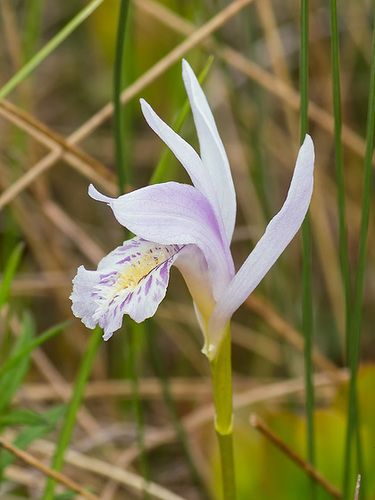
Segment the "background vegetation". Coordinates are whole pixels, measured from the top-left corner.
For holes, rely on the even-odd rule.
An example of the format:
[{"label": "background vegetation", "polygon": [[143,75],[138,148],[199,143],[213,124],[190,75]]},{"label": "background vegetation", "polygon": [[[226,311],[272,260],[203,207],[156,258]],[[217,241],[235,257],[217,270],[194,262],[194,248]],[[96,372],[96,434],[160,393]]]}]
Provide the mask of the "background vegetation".
[{"label": "background vegetation", "polygon": [[[118,36],[120,0],[65,1],[61,2],[2,0],[0,4],[0,190],[0,316],[0,426],[3,449],[0,459],[0,495],[2,499],[95,498],[105,500],[125,498],[205,499],[217,496],[219,472],[207,362],[200,352],[202,340],[188,292],[180,275],[174,269],[166,298],[153,319],[139,326],[128,320],[107,344],[71,316],[70,305],[71,281],[79,264],[94,269],[99,259],[128,237],[107,208],[87,197],[90,181],[106,194],[117,195],[122,182],[126,190],[169,179],[188,182],[182,168],[145,124],[137,98],[144,97],[169,124],[176,123],[186,99],[181,76],[181,57],[185,57],[198,75],[209,64],[204,87],[229,157],[237,193],[238,215],[232,247],[237,267],[242,263],[284,200],[300,142],[301,121],[307,102],[301,89],[308,89],[309,129],[316,147],[315,189],[305,235],[312,234],[303,256],[300,233],[232,322],[237,483],[240,499],[354,498],[357,474],[362,473],[361,498],[375,499],[375,388],[374,348],[375,243],[373,230],[371,169],[373,137],[372,2],[341,0],[336,14],[335,2],[283,0],[134,1],[130,3],[123,57],[116,61],[121,45]],[[290,459],[290,449],[313,464],[322,476],[314,479]],[[114,79],[122,89],[123,110],[113,119]],[[190,113],[180,133],[198,148]],[[302,40],[308,40],[308,81],[301,67]],[[281,452],[271,440],[270,430],[289,447]],[[306,411],[306,391],[314,413]],[[51,468],[63,474],[51,481]],[[307,323],[310,294],[313,314]],[[363,364],[356,377],[358,360]],[[312,375],[306,369],[312,360]]]}]

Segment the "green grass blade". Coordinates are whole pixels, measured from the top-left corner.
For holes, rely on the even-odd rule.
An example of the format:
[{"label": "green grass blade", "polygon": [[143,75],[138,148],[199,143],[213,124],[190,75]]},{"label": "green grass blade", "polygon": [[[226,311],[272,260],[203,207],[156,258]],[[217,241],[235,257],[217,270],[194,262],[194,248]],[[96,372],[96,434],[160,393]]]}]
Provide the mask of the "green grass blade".
[{"label": "green grass blade", "polygon": [[0,100],[8,96],[17,86],[21,82],[43,61],[93,12],[104,0],[93,0],[84,8],[69,22],[33,57],[0,89]]},{"label": "green grass blade", "polygon": [[334,117],[335,128],[334,129],[335,149],[336,171],[336,178],[338,195],[339,233],[339,250],[341,271],[345,295],[346,317],[346,349],[348,349],[348,339],[351,314],[350,284],[348,251],[347,240],[347,227],[345,209],[345,195],[341,132],[342,125],[341,114],[340,70],[339,65],[340,56],[339,53],[339,39],[337,21],[337,4],[336,0],[331,0],[330,4],[331,14],[331,41],[332,63],[333,95]]},{"label": "green grass blade", "polygon": [[[346,318],[346,356],[350,364],[350,330],[352,309],[351,305],[350,276],[347,240],[347,229],[345,207],[345,196],[341,133],[341,108],[340,75],[339,63],[340,59],[339,52],[339,38],[337,20],[337,4],[336,0],[331,0],[330,4],[331,18],[331,41],[332,63],[333,93],[334,118],[335,126],[334,133],[335,143],[336,177],[338,196],[339,234],[339,249],[341,272],[343,282],[345,298]],[[353,394],[352,409],[353,415],[351,424],[348,420],[348,441],[347,445],[351,451],[346,453],[345,458],[344,473],[345,481],[344,490],[348,490],[350,487],[349,473],[351,465],[350,457],[352,452],[351,441],[351,432],[356,433],[358,470],[362,470],[362,450],[360,435],[358,408],[356,396],[357,395]],[[365,481],[362,483],[361,494],[363,495],[365,488]],[[349,430],[349,427],[353,427],[353,430]]]},{"label": "green grass blade", "polygon": [[303,267],[302,272],[303,289],[302,306],[302,319],[305,342],[304,356],[305,362],[305,376],[306,398],[307,430],[308,430],[308,459],[310,463],[314,464],[314,392],[313,377],[312,354],[313,321],[312,304],[311,273],[311,239],[309,215],[308,214],[303,225],[302,230]]},{"label": "green grass blade", "polygon": [[[30,359],[30,353],[27,353],[18,358],[17,362],[0,378],[0,413],[2,413],[9,404],[13,396],[21,384],[28,370]],[[34,322],[29,314],[25,314],[22,321],[21,333],[15,343],[12,355],[16,356],[23,351],[32,340],[35,334]]]},{"label": "green grass blade", "polygon": [[[84,394],[84,392],[98,348],[101,342],[101,331],[98,327],[91,333],[87,350],[81,364],[71,400],[68,406],[67,411],[63,425],[56,447],[56,449],[52,464],[52,468],[57,471],[60,471],[63,465],[65,452],[69,444],[71,436],[76,420],[77,413],[80,407]],[[48,478],[43,496],[43,500],[53,500],[54,496],[55,482],[52,478]]]},{"label": "green grass blade", "polygon": [[[314,430],[314,394],[312,360],[312,344],[313,326],[312,297],[311,272],[311,236],[309,216],[308,214],[302,226],[302,281],[303,285],[302,296],[302,324],[305,340],[304,356],[305,362],[306,417],[307,417],[307,458],[310,463],[314,465],[315,459]],[[303,141],[308,129],[308,48],[309,18],[309,0],[301,0],[301,31],[300,76],[300,93],[301,97],[300,114],[300,120],[301,142]],[[311,480],[310,497],[315,498],[315,483]]]},{"label": "green grass blade", "polygon": [[127,162],[125,158],[126,154],[125,147],[125,127],[123,110],[121,102],[121,93],[123,89],[123,82],[125,54],[126,29],[129,7],[129,0],[121,0],[117,34],[115,60],[114,68],[113,87],[114,117],[114,126],[115,144],[116,162],[120,192],[124,194],[126,186],[129,181],[129,176]]},{"label": "green grass blade", "polygon": [[21,409],[19,410],[14,410],[10,411],[3,415],[0,415],[0,426],[13,425],[18,425],[39,426],[45,423],[42,415],[33,411],[25,409]]},{"label": "green grass blade", "polygon": [[[150,184],[154,184],[159,183],[165,181],[168,175],[168,169],[170,158],[172,154],[169,149],[165,147],[164,151],[156,167],[150,180]],[[188,99],[186,99],[183,105],[180,113],[177,119],[172,128],[178,133],[180,131],[183,124],[190,110],[190,104]],[[202,85],[206,78],[210,68],[213,61],[213,57],[211,55],[208,59],[205,65],[198,78],[199,83]]]},{"label": "green grass blade", "polygon": [[24,248],[24,243],[19,243],[14,249],[11,254],[6,264],[0,287],[0,310],[8,300],[11,284],[14,276],[17,270],[20,263]]},{"label": "green grass blade", "polygon": [[11,369],[25,356],[29,354],[32,350],[41,345],[62,331],[70,325],[72,321],[66,321],[55,326],[49,329],[45,332],[39,335],[36,339],[31,342],[26,346],[19,352],[6,361],[0,370],[0,380],[5,373]]},{"label": "green grass blade", "polygon": [[364,179],[362,205],[362,213],[360,235],[358,265],[353,313],[350,331],[349,346],[349,364],[351,376],[350,378],[349,393],[348,420],[346,442],[344,471],[343,500],[350,499],[350,475],[352,442],[354,435],[359,436],[359,425],[357,413],[357,373],[359,361],[361,333],[362,319],[362,309],[366,264],[366,252],[369,220],[371,193],[371,179],[373,148],[375,128],[375,32],[373,36],[372,57],[370,79],[366,137],[366,151],[364,165]]},{"label": "green grass blade", "polygon": [[300,51],[300,121],[301,143],[303,142],[305,136],[308,131],[308,79],[309,75],[308,70],[308,48],[309,18],[309,0],[301,0],[301,9],[300,18],[301,28]]},{"label": "green grass blade", "polygon": [[25,20],[23,31],[23,56],[25,61],[27,61],[31,58],[33,53],[35,52],[37,41],[39,37],[41,25],[43,9],[45,0],[30,0],[26,5],[27,10]]}]

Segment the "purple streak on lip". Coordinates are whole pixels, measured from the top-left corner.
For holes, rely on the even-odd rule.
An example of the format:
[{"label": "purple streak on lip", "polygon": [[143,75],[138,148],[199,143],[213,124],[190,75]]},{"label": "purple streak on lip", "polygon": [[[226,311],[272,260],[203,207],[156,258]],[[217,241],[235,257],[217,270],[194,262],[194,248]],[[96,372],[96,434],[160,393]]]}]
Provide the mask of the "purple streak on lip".
[{"label": "purple streak on lip", "polygon": [[168,279],[168,268],[167,264],[163,264],[160,269],[160,276],[164,283],[164,284],[167,283]]},{"label": "purple streak on lip", "polygon": [[153,278],[152,274],[151,273],[147,280],[145,286],[145,295],[147,296],[149,292],[152,282]]},{"label": "purple streak on lip", "polygon": [[[180,245],[193,244],[201,249],[206,259],[210,272],[214,296],[218,298],[234,275],[234,266],[229,246],[219,226],[217,218],[209,201],[193,186],[171,182],[162,184],[150,185],[119,197],[111,201],[110,205],[117,220],[134,233],[148,241],[152,241],[162,245]],[[100,192],[97,197],[101,197]]]},{"label": "purple streak on lip", "polygon": [[118,265],[125,264],[123,263],[129,262],[131,261],[131,257],[129,256],[127,256],[127,257],[117,262]]}]

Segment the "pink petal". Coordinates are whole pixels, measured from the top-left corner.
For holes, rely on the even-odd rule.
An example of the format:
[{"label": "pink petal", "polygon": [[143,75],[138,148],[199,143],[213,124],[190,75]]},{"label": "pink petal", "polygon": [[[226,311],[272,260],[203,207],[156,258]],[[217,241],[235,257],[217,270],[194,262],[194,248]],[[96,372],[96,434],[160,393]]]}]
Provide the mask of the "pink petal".
[{"label": "pink petal", "polygon": [[200,145],[200,152],[202,160],[210,176],[212,185],[217,197],[221,211],[228,242],[230,243],[233,233],[236,215],[236,197],[228,159],[222,142],[216,126],[215,121],[206,98],[193,71],[185,59],[183,61],[183,78],[191,106]]},{"label": "pink petal", "polygon": [[189,175],[195,187],[205,196],[212,206],[214,211],[221,231],[225,233],[223,216],[216,192],[215,186],[211,179],[209,171],[203,163],[201,159],[192,146],[189,144],[169,127],[155,112],[147,102],[142,99],[140,101],[144,116],[148,124],[152,129],[165,143],[171,150],[183,166]]},{"label": "pink petal", "polygon": [[[227,241],[223,242],[219,226],[211,205],[205,197],[193,186],[171,182],[143,187],[142,188],[114,199],[102,198],[110,205],[117,220],[135,234],[148,241],[153,241],[165,245],[175,244],[180,246],[192,244],[201,249],[207,262],[211,277],[214,296],[218,297],[231,280],[234,274],[233,261]],[[102,195],[91,186],[89,194],[99,200]]]},{"label": "pink petal", "polygon": [[258,285],[282,253],[298,231],[306,215],[310,202],[313,190],[314,146],[310,136],[306,135],[304,142],[300,149],[291,183],[286,200],[280,211],[269,223],[264,234],[223,293],[219,300],[210,319],[209,330],[210,348],[214,351],[220,343],[226,325],[232,315]]}]

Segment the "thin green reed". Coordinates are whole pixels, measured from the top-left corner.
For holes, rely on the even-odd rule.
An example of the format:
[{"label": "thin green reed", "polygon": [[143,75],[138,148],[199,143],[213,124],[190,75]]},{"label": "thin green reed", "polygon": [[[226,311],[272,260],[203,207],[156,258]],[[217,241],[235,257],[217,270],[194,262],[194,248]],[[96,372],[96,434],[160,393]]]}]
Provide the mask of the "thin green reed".
[{"label": "thin green reed", "polygon": [[120,6],[116,45],[113,82],[114,121],[115,149],[117,170],[120,192],[124,194],[126,186],[129,181],[129,168],[126,160],[125,141],[125,126],[123,110],[121,102],[121,93],[123,89],[123,85],[125,54],[126,30],[129,7],[129,0],[121,0]]},{"label": "thin green reed", "polygon": [[10,290],[13,279],[17,271],[21,261],[24,249],[24,243],[22,242],[15,246],[9,257],[6,262],[0,286],[0,310],[7,302],[9,298]]},{"label": "thin green reed", "polygon": [[45,0],[31,0],[26,3],[26,12],[25,21],[23,29],[23,53],[24,61],[28,61],[36,49],[37,43],[39,38],[41,25],[43,17],[43,9]]},{"label": "thin green reed", "polygon": [[[116,41],[116,47],[113,77],[114,128],[114,135],[117,173],[120,193],[124,193],[130,181],[131,175],[131,163],[126,159],[130,156],[127,152],[126,147],[126,127],[124,111],[121,101],[121,93],[124,87],[125,71],[125,61],[129,69],[131,62],[128,58],[126,62],[126,45],[129,28],[128,21],[130,4],[129,0],[121,0]],[[142,403],[139,394],[139,389],[136,368],[136,362],[140,344],[139,340],[144,334],[144,325],[126,321],[125,324],[128,331],[127,339],[128,355],[128,361],[127,372],[131,380],[132,386],[132,403],[137,429],[137,440],[140,451],[140,468],[142,476],[145,480],[143,494],[144,500],[149,500],[149,495],[147,485],[150,479],[150,474],[144,444],[144,421],[142,407]]]},{"label": "thin green reed", "polygon": [[[358,427],[359,427],[357,405],[357,393],[356,389],[357,381],[357,373],[359,361],[361,333],[363,296],[366,264],[366,252],[370,207],[371,185],[371,176],[375,127],[375,30],[373,36],[371,71],[370,76],[369,93],[366,136],[366,151],[364,165],[364,178],[362,204],[362,213],[360,235],[358,264],[353,313],[350,328],[350,336],[348,340],[350,375],[348,417],[343,484],[343,500],[350,499],[352,487],[350,483],[350,476],[352,441],[354,435],[359,436]],[[363,471],[359,470],[363,477]]]},{"label": "thin green reed", "polygon": [[[345,208],[345,198],[344,177],[342,151],[341,129],[342,125],[341,112],[340,72],[339,63],[340,58],[339,49],[339,38],[337,22],[337,4],[336,0],[331,0],[330,4],[331,18],[331,41],[333,96],[334,120],[335,157],[336,167],[336,177],[338,196],[339,234],[339,250],[341,271],[345,295],[346,329],[346,338],[348,343],[348,336],[351,314],[350,280],[349,273],[349,265],[347,241],[347,226]],[[347,354],[348,345],[346,346],[346,356]]]},{"label": "thin green reed", "polygon": [[28,77],[30,73],[38,67],[64,40],[88,17],[89,17],[104,0],[93,0],[84,8],[70,21],[39,51],[0,89],[0,100],[8,96],[17,86],[21,82]]},{"label": "thin green reed", "polygon": [[[312,340],[313,328],[311,272],[311,239],[309,215],[308,213],[302,227],[302,279],[303,283],[302,298],[302,324],[305,340],[305,347],[304,351],[305,365],[306,414],[307,418],[307,456],[310,463],[314,464],[314,389],[312,377]],[[300,121],[301,143],[308,131],[308,80],[309,76],[308,59],[309,10],[309,0],[301,0],[301,8],[300,21],[301,31],[300,64]],[[315,486],[313,481],[311,481],[311,499],[315,496]]]},{"label": "thin green reed", "polygon": [[[58,440],[52,464],[52,468],[57,471],[61,470],[63,465],[65,452],[69,444],[70,440],[76,421],[77,415],[83,399],[85,388],[91,372],[98,348],[101,342],[101,329],[97,327],[91,334],[87,349],[80,366],[72,397],[68,406],[67,411],[61,431]],[[48,478],[42,500],[54,500],[55,481],[51,478]]]},{"label": "thin green reed", "polygon": [[[334,130],[335,146],[336,176],[338,195],[339,235],[339,250],[341,271],[345,295],[346,323],[346,344],[345,348],[346,358],[350,361],[350,328],[352,316],[352,312],[349,263],[347,241],[347,226],[345,208],[345,195],[344,176],[342,152],[341,129],[342,124],[341,115],[340,69],[339,66],[340,57],[339,50],[339,38],[337,22],[337,4],[336,0],[331,0],[330,4],[331,20],[331,41],[332,63],[333,96],[334,116],[334,120],[335,126]],[[358,470],[362,469],[362,458],[358,410],[356,397],[354,397],[352,410],[353,414],[353,419],[348,425],[348,435],[355,432],[357,444],[357,452]],[[344,477],[347,484],[344,489],[350,488],[349,476],[351,451],[345,455]],[[364,480],[360,491],[363,494],[365,490],[365,482]],[[352,451],[351,443],[351,438],[349,437],[348,445]]]},{"label": "thin green reed", "polygon": [[301,142],[303,141],[305,136],[308,131],[308,79],[309,75],[308,60],[308,44],[309,22],[309,0],[301,0],[300,25],[300,126]]},{"label": "thin green reed", "polygon": [[0,369],[0,380],[3,375],[11,369],[27,355],[31,352],[37,347],[38,347],[67,328],[71,323],[71,321],[65,321],[54,326],[49,329],[41,334],[38,335],[36,339],[31,342],[19,352],[15,355],[7,359]]}]

